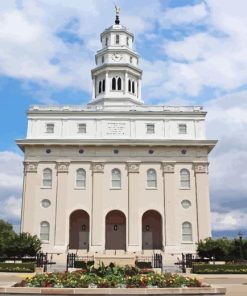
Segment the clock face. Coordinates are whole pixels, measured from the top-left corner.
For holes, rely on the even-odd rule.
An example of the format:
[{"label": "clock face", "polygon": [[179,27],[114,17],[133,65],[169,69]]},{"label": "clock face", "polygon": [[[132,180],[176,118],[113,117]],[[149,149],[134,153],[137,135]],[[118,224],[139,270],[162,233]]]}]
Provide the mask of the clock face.
[{"label": "clock face", "polygon": [[113,60],[115,61],[119,61],[123,58],[122,57],[121,53],[117,52],[115,52],[112,56]]}]

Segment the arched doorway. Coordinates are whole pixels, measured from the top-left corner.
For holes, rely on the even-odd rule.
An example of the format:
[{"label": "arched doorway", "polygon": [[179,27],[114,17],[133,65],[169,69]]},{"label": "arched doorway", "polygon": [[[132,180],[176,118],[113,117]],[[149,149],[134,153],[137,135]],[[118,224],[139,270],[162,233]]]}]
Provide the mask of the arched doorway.
[{"label": "arched doorway", "polygon": [[162,218],[160,214],[157,211],[153,210],[149,210],[144,213],[142,217],[142,249],[161,249],[163,248],[162,239]]},{"label": "arched doorway", "polygon": [[126,219],[125,214],[118,210],[113,210],[106,215],[105,236],[105,249],[115,250],[119,249],[124,250],[126,249]]},{"label": "arched doorway", "polygon": [[70,214],[70,220],[69,241],[69,248],[72,249],[88,249],[89,247],[89,216],[87,212],[83,210],[77,210]]}]

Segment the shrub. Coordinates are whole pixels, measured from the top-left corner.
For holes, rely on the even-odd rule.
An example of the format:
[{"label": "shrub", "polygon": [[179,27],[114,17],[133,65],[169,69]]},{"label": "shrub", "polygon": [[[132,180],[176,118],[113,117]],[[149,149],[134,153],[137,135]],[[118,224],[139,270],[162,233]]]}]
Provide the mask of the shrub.
[{"label": "shrub", "polygon": [[140,268],[141,269],[145,269],[152,268],[152,263],[150,262],[136,261],[135,263],[136,267]]},{"label": "shrub", "polygon": [[33,263],[0,263],[0,272],[34,272],[35,270],[36,265]]},{"label": "shrub", "polygon": [[213,265],[209,264],[193,264],[193,273],[202,274],[247,274],[247,265],[231,264],[218,265],[216,264]]},{"label": "shrub", "polygon": [[89,267],[94,265],[94,261],[87,261],[89,262],[81,261],[75,261],[74,263],[74,267],[77,268],[85,269],[89,268]]}]

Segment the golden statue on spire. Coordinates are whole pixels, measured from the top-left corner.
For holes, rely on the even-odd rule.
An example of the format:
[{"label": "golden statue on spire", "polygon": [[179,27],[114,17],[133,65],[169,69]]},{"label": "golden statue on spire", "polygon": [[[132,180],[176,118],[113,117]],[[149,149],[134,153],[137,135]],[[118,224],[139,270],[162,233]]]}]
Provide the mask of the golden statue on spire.
[{"label": "golden statue on spire", "polygon": [[120,7],[115,4],[115,11],[117,16],[119,16],[120,12]]}]

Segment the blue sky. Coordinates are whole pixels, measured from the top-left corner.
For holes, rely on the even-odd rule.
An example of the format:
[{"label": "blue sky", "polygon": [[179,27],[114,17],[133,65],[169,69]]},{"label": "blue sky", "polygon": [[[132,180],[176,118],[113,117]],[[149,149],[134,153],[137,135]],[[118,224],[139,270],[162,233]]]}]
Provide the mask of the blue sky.
[{"label": "blue sky", "polygon": [[[247,20],[245,15],[247,4],[246,0],[152,0],[138,0],[128,1],[120,0],[116,2],[121,6],[121,23],[128,27],[135,35],[135,50],[141,55],[141,66],[144,72],[143,79],[143,99],[148,104],[179,105],[203,105],[208,112],[207,121],[207,135],[209,139],[219,139],[219,143],[210,156],[210,185],[213,235],[226,235],[235,236],[240,229],[247,234],[247,173],[246,169],[247,159],[247,53],[246,49],[247,39]],[[0,5],[0,137],[0,196],[1,202],[0,217],[19,225],[22,183],[22,153],[15,144],[15,139],[24,138],[26,133],[26,110],[30,104],[85,104],[90,100],[91,92],[90,70],[94,65],[94,54],[100,47],[99,35],[105,28],[111,26],[114,20],[114,1],[110,0],[1,0]]]}]

